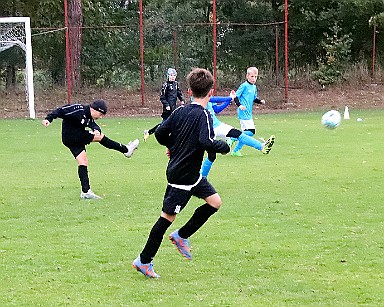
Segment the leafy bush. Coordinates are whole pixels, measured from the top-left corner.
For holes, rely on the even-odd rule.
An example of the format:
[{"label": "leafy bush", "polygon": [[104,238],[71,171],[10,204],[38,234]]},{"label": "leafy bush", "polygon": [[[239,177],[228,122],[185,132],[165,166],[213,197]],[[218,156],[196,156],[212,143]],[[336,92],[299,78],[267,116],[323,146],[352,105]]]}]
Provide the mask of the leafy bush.
[{"label": "leafy bush", "polygon": [[319,58],[318,61],[319,69],[313,72],[314,78],[323,86],[335,83],[341,79],[344,71],[348,64],[350,59],[351,47],[352,39],[350,38],[351,34],[345,34],[341,36],[340,35],[341,28],[335,24],[330,30],[333,32],[331,36],[327,33],[324,33],[325,39],[321,42],[325,52],[324,56]]}]

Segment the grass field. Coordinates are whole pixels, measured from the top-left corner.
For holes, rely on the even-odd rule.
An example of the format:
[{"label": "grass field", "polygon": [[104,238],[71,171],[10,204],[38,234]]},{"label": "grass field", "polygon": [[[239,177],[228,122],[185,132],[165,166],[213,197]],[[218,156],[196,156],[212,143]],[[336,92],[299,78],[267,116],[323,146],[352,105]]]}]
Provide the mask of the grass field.
[{"label": "grass field", "polygon": [[[159,216],[165,185],[165,171],[167,160],[164,149],[151,137],[147,143],[142,143],[131,159],[93,143],[88,148],[89,168],[92,189],[104,199],[97,201],[78,200],[80,191],[75,160],[60,141],[60,119],[46,129],[36,120],[0,120],[1,189],[0,202],[0,306],[158,306],[357,306],[384,306],[384,199],[383,195],[384,167],[383,151],[384,111],[350,110],[351,120],[343,120],[337,130],[328,130],[320,126],[321,112],[259,115],[256,121],[259,136],[267,137],[272,133],[276,135],[276,142],[270,154],[265,156],[248,148],[243,149],[244,157],[218,156],[209,178],[223,199],[223,207],[191,238],[194,259],[189,262],[184,260],[166,237],[155,260],[155,269],[162,277],[158,280],[148,279],[132,269],[131,264],[143,247],[150,229]],[[118,141],[125,142],[141,136],[143,129],[152,127],[159,118],[142,119],[136,118],[123,119],[107,118],[99,121],[105,134]],[[170,228],[169,233],[181,226],[201,202],[194,198]],[[236,117],[221,117],[223,121],[239,127]],[[363,118],[363,122],[356,122],[357,117]]]}]

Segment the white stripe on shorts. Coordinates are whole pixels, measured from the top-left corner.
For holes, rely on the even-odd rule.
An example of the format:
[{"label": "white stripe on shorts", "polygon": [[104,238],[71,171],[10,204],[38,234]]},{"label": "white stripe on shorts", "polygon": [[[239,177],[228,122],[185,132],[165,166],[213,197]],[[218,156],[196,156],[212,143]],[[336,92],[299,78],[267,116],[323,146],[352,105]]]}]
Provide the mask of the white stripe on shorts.
[{"label": "white stripe on shorts", "polygon": [[168,183],[169,186],[179,189],[189,191],[194,187],[197,185],[198,185],[202,178],[202,177],[201,173],[197,181],[197,182],[192,185],[181,185]]}]

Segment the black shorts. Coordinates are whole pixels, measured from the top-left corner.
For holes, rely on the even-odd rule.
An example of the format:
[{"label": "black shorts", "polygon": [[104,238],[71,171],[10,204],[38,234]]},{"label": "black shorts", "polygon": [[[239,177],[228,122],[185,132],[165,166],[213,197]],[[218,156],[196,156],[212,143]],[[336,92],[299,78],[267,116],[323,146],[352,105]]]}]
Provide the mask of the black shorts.
[{"label": "black shorts", "polygon": [[190,190],[186,190],[174,187],[168,184],[165,193],[163,203],[162,211],[168,214],[173,215],[179,213],[185,207],[192,196],[197,197],[201,199],[204,199],[216,193],[217,193],[215,189],[208,181],[204,176],[199,183],[194,187]]},{"label": "black shorts", "polygon": [[93,141],[94,135],[91,131],[85,130],[84,131],[68,134],[63,134],[62,137],[62,141],[65,146],[68,147],[72,154],[75,158],[84,150],[85,152],[85,146],[89,144]]}]

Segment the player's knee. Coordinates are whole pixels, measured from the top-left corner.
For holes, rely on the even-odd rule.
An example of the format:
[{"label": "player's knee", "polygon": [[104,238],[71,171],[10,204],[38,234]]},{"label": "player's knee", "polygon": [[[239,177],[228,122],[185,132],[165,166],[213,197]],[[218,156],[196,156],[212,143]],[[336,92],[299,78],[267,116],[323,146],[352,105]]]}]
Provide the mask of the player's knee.
[{"label": "player's knee", "polygon": [[161,213],[161,217],[165,218],[167,220],[172,223],[173,223],[176,217],[176,214],[169,214],[163,211]]},{"label": "player's knee", "polygon": [[217,209],[221,208],[222,202],[221,198],[217,193],[205,199],[207,203],[208,204],[213,207]]},{"label": "player's knee", "polygon": [[83,165],[88,166],[88,162],[86,154],[87,153],[83,150],[76,158],[76,159],[78,163],[78,165]]}]

